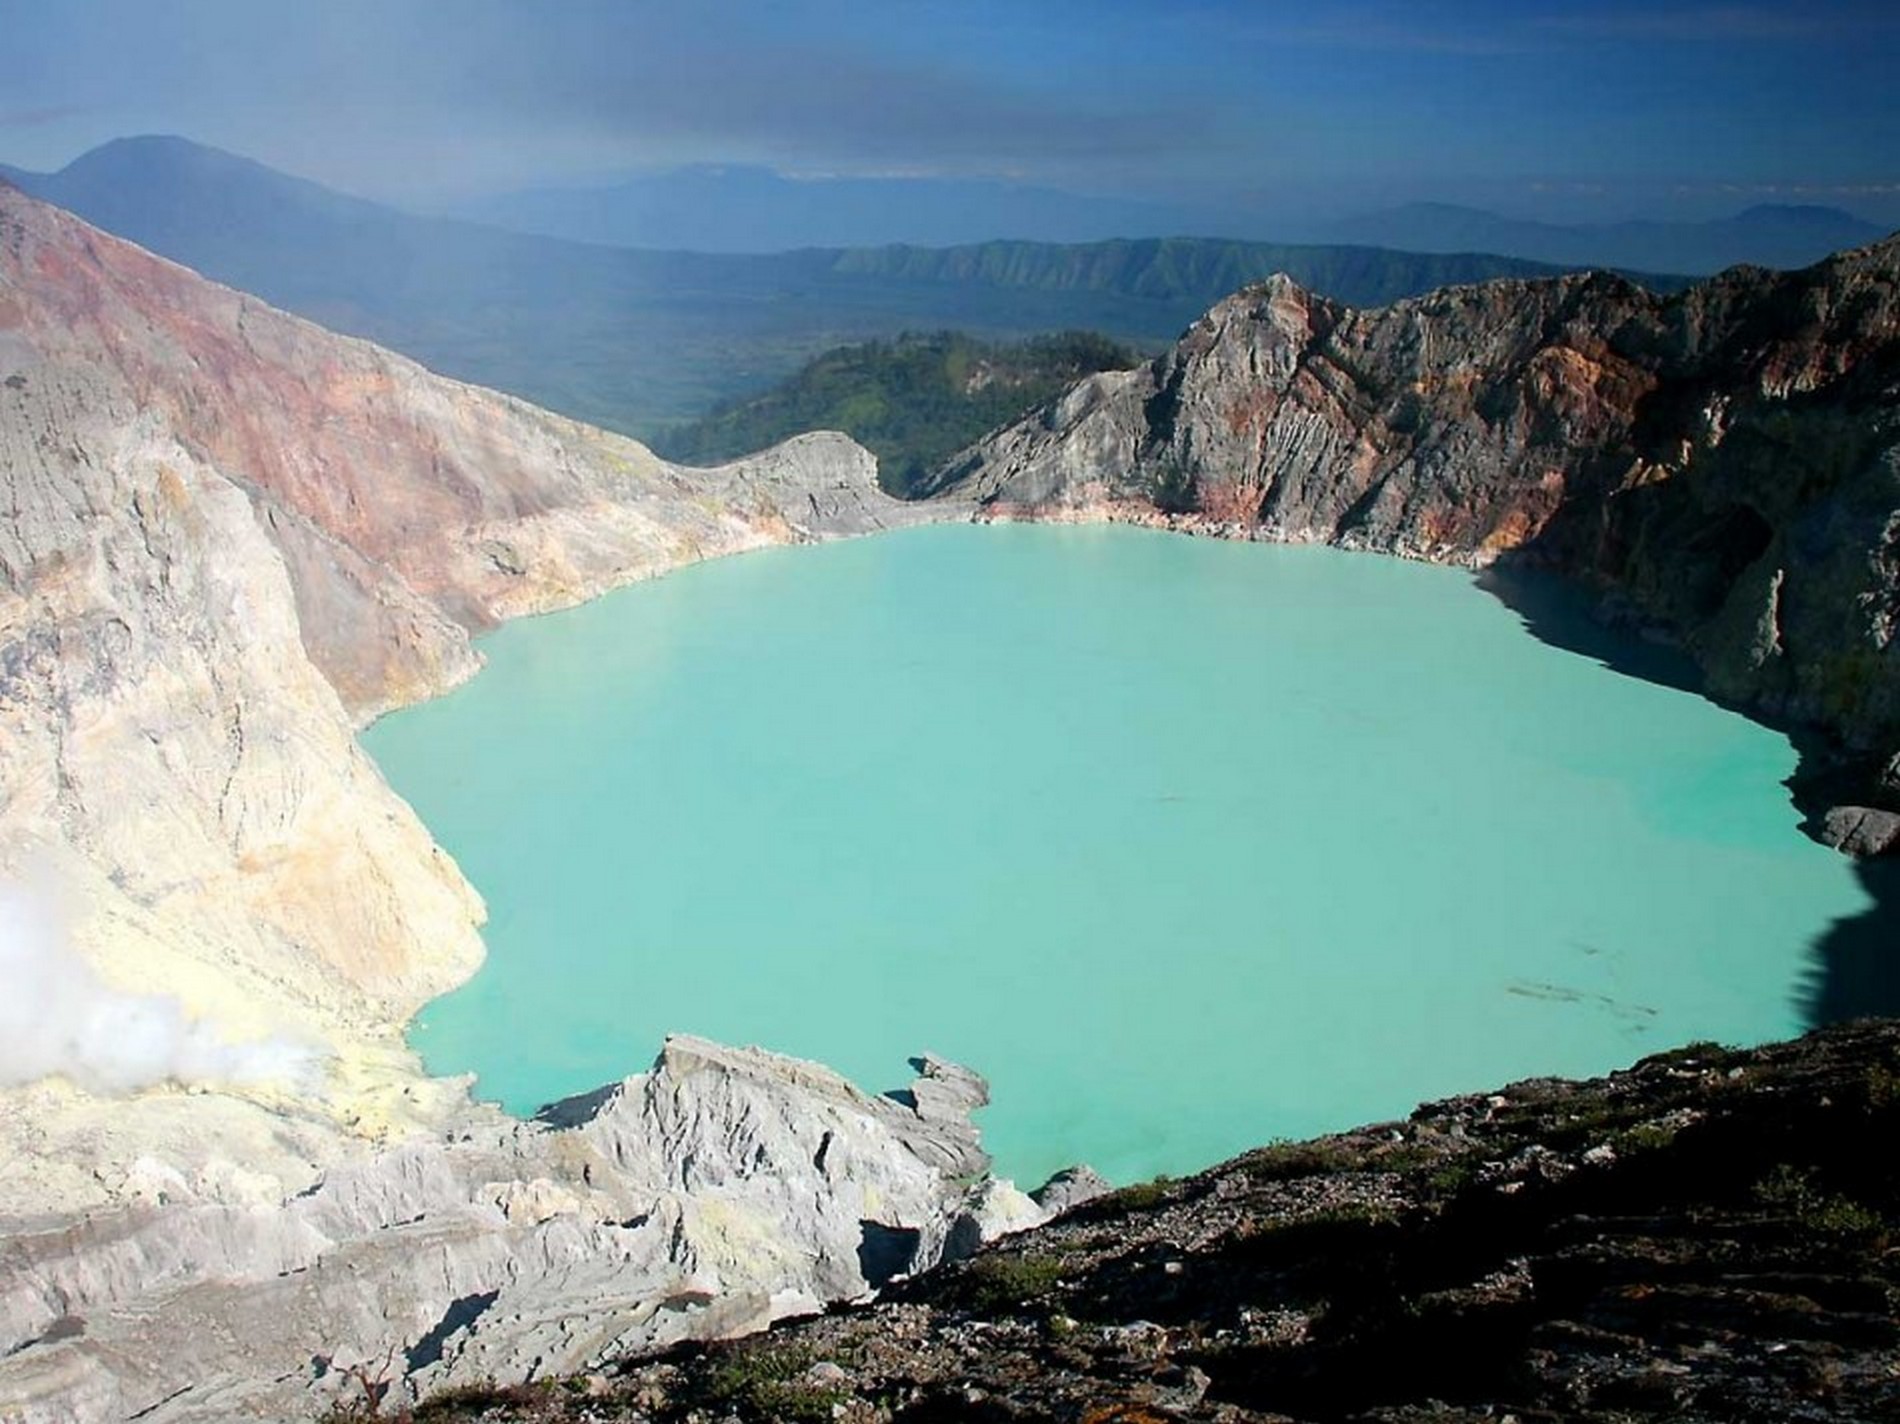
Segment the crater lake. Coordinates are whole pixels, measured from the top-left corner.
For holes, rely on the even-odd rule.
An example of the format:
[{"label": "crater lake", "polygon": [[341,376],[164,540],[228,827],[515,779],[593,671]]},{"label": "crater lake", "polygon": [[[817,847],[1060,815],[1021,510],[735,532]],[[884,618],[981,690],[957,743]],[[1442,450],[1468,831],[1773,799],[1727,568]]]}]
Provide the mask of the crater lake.
[{"label": "crater lake", "polygon": [[520,1112],[644,1068],[671,1031],[820,1059],[874,1092],[907,1082],[906,1058],[929,1049],[987,1074],[995,1100],[979,1119],[1000,1171],[1030,1186],[1061,1166],[1087,1161],[1118,1182],[1193,1170],[1255,1145],[1406,1113],[1416,1102],[1535,1074],[1592,1074],[1691,1039],[1749,1043],[1799,1032],[1815,985],[1817,939],[1868,904],[1848,860],[1803,838],[1783,783],[1796,761],[1788,738],[1683,690],[1626,675],[1541,640],[1468,572],[1328,549],[1214,541],[1121,527],[953,526],[720,559],[485,638],[486,670],[459,691],[378,721],[363,742],[488,901],[488,962],[467,985],[425,1008],[411,1035],[432,1071],[477,1073],[479,1094]]}]

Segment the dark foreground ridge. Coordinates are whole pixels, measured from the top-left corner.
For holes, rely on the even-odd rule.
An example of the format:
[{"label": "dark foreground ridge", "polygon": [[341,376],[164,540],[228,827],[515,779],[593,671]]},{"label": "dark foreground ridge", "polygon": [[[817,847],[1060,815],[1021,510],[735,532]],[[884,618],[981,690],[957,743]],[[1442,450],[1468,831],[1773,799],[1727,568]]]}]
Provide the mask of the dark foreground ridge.
[{"label": "dark foreground ridge", "polygon": [[1422,1107],[1407,1121],[1254,1152],[1188,1180],[1127,1188],[955,1266],[891,1289],[883,1300],[732,1343],[619,1366],[582,1379],[437,1399],[415,1417],[441,1421],[931,1420],[1216,1421],[1893,1420],[1900,1414],[1900,1172],[1888,1147],[1900,1125],[1900,1024],[1868,1021],[1749,1052],[1691,1045],[1590,1083],[1539,1080]]}]

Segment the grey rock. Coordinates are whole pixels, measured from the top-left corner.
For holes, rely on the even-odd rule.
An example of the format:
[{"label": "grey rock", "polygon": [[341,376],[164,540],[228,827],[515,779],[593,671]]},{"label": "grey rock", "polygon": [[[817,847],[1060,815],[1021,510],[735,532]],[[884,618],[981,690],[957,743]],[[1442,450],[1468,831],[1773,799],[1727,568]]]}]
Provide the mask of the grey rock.
[{"label": "grey rock", "polygon": [[1030,1193],[1031,1198],[1052,1217],[1058,1216],[1076,1207],[1114,1191],[1114,1186],[1085,1163],[1059,1171],[1040,1187]]},{"label": "grey rock", "polygon": [[919,1075],[908,1091],[918,1117],[927,1121],[942,1119],[955,1123],[990,1101],[988,1082],[974,1071],[927,1053],[910,1062]]},{"label": "grey rock", "polygon": [[1044,1224],[1051,1215],[1029,1196],[1007,1181],[988,1179],[972,1188],[952,1222],[941,1252],[942,1260],[958,1260],[973,1255],[983,1244]]},{"label": "grey rock", "polygon": [[[398,1400],[459,1383],[586,1370],[624,1352],[741,1333],[871,1290],[864,1250],[873,1236],[904,1235],[915,1242],[908,1269],[932,1265],[953,1235],[979,1241],[1042,1216],[1006,1183],[965,1184],[989,1165],[967,1117],[929,1116],[860,1090],[823,1066],[679,1036],[669,1040],[651,1071],[555,1106],[534,1123],[474,1119],[449,1141],[414,1142],[334,1167],[307,1191],[273,1207],[236,1207],[186,1199],[7,1238],[0,1260],[0,1416],[20,1424],[129,1417],[174,1421],[295,1418],[349,1394],[351,1369],[387,1370]],[[974,1078],[940,1062],[931,1081]]]},{"label": "grey rock", "polygon": [[1900,850],[1900,813],[1861,806],[1837,806],[1827,810],[1822,819],[1821,840],[1849,854],[1862,857],[1873,857]]}]

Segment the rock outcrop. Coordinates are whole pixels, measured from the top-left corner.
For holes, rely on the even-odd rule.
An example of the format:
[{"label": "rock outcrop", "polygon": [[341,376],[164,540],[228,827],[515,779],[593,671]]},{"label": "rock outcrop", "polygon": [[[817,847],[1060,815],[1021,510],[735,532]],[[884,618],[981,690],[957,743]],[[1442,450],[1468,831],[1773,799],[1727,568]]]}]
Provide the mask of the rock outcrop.
[{"label": "rock outcrop", "polygon": [[939,1272],[896,1286],[875,1303],[726,1345],[618,1362],[573,1391],[474,1390],[435,1405],[430,1420],[682,1424],[694,1420],[840,1419],[868,1424],[1032,1420],[1472,1424],[1476,1421],[1884,1421],[1899,1417],[1900,1179],[1875,1144],[1900,1129],[1900,1027],[1866,1022],[1747,1052],[1692,1046],[1589,1083],[1536,1080],[1422,1107],[1406,1121],[1255,1151],[1185,1181],[1129,1187]]},{"label": "rock outcrop", "polygon": [[1139,517],[1477,565],[1504,558],[1553,568],[1603,589],[1631,619],[1678,637],[1701,663],[1713,695],[1824,738],[1816,830],[1862,854],[1893,847],[1900,824],[1900,779],[1891,774],[1900,728],[1900,255],[1899,237],[1792,274],[1738,268],[1671,298],[1655,296],[1607,273],[1453,288],[1376,310],[1349,310],[1277,278],[1223,301],[1149,367],[1088,378],[1051,406],[993,436],[938,474],[933,487],[978,497],[995,517]]},{"label": "rock outcrop", "polygon": [[982,1083],[966,1070],[922,1059],[907,1101],[867,1096],[828,1069],[763,1053],[675,1037],[648,1073],[551,1107],[531,1124],[473,1111],[445,1137],[418,1139],[332,1167],[313,1187],[282,1203],[223,1200],[153,1162],[150,1200],[127,1210],[13,1234],[0,1243],[0,1417],[12,1424],[69,1424],[75,1420],[221,1421],[310,1418],[328,1403],[362,1404],[364,1388],[388,1385],[390,1408],[420,1391],[583,1370],[617,1355],[693,1338],[731,1335],[860,1294],[1001,1233],[966,1226],[997,1192],[961,1097],[956,1109],[925,1110],[939,1085]]}]

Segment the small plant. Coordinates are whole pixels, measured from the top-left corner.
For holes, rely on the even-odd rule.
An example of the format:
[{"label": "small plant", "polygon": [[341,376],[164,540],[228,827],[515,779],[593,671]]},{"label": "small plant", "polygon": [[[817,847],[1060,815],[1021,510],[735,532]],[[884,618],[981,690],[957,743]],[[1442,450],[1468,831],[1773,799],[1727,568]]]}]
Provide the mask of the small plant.
[{"label": "small plant", "polygon": [[[404,1418],[413,1419],[414,1424],[430,1424],[434,1421],[457,1421],[502,1410],[514,1411],[508,1418],[531,1417],[524,1413],[543,1401],[548,1390],[542,1386],[526,1384],[500,1385],[491,1380],[450,1387],[432,1395]],[[571,1389],[581,1382],[570,1379],[564,1386]]]},{"label": "small plant", "polygon": [[1698,1040],[1651,1056],[1643,1062],[1664,1065],[1687,1067],[1712,1067],[1724,1062],[1733,1054],[1731,1050],[1718,1043],[1708,1040]]},{"label": "small plant", "polygon": [[767,1342],[738,1346],[727,1354],[708,1382],[708,1393],[719,1402],[767,1419],[826,1424],[833,1418],[833,1409],[847,1397],[842,1389],[810,1379],[813,1357],[805,1348]]},{"label": "small plant", "polygon": [[972,1302],[980,1311],[1006,1311],[1025,1304],[1047,1294],[1061,1282],[1062,1264],[1058,1257],[1034,1254],[1018,1255],[998,1254],[982,1256],[972,1263],[968,1276]]},{"label": "small plant", "polygon": [[1669,1146],[1676,1137],[1677,1129],[1663,1122],[1651,1122],[1637,1125],[1616,1137],[1612,1144],[1617,1152],[1625,1155],[1648,1151],[1655,1151]]},{"label": "small plant", "polygon": [[1146,1182],[1132,1184],[1117,1191],[1113,1198],[1116,1203],[1131,1209],[1142,1210],[1156,1206],[1165,1199],[1177,1183],[1177,1179],[1167,1174],[1162,1174]]},{"label": "small plant", "polygon": [[1753,1195],[1763,1206],[1788,1214],[1803,1229],[1816,1234],[1841,1237],[1859,1237],[1883,1235],[1888,1223],[1880,1213],[1843,1196],[1826,1194],[1815,1186],[1811,1174],[1788,1164],[1778,1164],[1754,1186]]},{"label": "small plant", "polygon": [[[399,1421],[409,1417],[406,1410],[399,1415],[385,1415],[382,1410],[393,1383],[390,1377],[394,1366],[395,1347],[391,1346],[380,1361],[367,1360],[340,1369],[348,1396],[334,1401],[321,1417],[321,1424],[365,1424],[369,1421]],[[355,1393],[348,1393],[353,1385]]]},{"label": "small plant", "polygon": [[1832,1196],[1820,1200],[1802,1213],[1801,1220],[1805,1227],[1820,1234],[1844,1237],[1867,1237],[1883,1235],[1887,1228],[1886,1220],[1880,1213],[1846,1197]]},{"label": "small plant", "polygon": [[1883,1064],[1876,1064],[1867,1069],[1866,1084],[1869,1108],[1877,1112],[1885,1112],[1900,1108],[1900,1072]]},{"label": "small plant", "polygon": [[1465,1187],[1475,1176],[1478,1164],[1474,1156],[1466,1155],[1449,1158],[1431,1170],[1425,1178],[1427,1184],[1434,1192],[1447,1196],[1454,1195]]},{"label": "small plant", "polygon": [[1358,1170],[1365,1165],[1361,1152],[1342,1142],[1330,1138],[1304,1142],[1274,1142],[1250,1155],[1249,1165],[1254,1169],[1275,1178],[1304,1176]]},{"label": "small plant", "polygon": [[1776,1208],[1797,1206],[1813,1195],[1809,1174],[1789,1164],[1784,1163],[1775,1165],[1755,1186],[1752,1194],[1760,1204]]},{"label": "small plant", "polygon": [[1380,1202],[1350,1201],[1327,1207],[1299,1219],[1293,1225],[1298,1228],[1386,1227],[1398,1223],[1399,1215],[1390,1205]]}]

